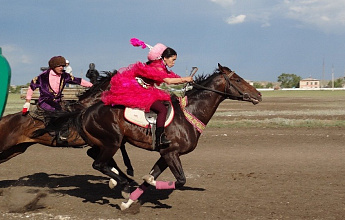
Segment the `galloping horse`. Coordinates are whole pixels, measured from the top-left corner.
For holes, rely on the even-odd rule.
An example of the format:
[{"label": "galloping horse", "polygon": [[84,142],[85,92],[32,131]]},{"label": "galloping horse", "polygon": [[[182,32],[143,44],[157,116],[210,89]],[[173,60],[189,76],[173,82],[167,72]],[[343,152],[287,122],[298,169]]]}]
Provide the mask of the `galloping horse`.
[{"label": "galloping horse", "polygon": [[[11,114],[1,118],[0,121],[0,164],[26,151],[28,147],[36,143],[55,147],[56,144],[54,135],[46,134],[36,138],[33,137],[33,133],[40,129],[44,129],[45,125],[43,121],[36,119],[29,114],[24,117],[20,111],[19,113]],[[86,108],[100,101],[100,97],[102,92],[108,89],[111,77],[115,73],[106,72],[107,76],[101,76],[95,85],[88,89],[78,96],[78,101],[68,103],[64,106],[70,113],[62,113],[54,112],[53,118],[58,118],[59,113],[65,115],[64,117],[69,117],[76,114]],[[68,139],[68,147],[79,147],[88,145],[73,127],[69,127],[70,133]],[[125,151],[124,144],[121,149],[127,169],[127,173],[133,176],[133,169],[131,165],[126,151]],[[117,167],[115,161],[110,160],[109,165]],[[127,175],[120,173],[125,179]],[[58,120],[63,121],[65,118],[59,118]],[[127,178],[128,181],[133,181],[129,178]],[[55,132],[59,131],[57,128]],[[87,153],[92,157],[94,156]]]},{"label": "galloping horse", "polygon": [[[189,153],[195,149],[202,131],[210,120],[220,103],[227,98],[235,100],[250,102],[257,105],[262,99],[261,94],[252,86],[231,70],[218,64],[218,69],[212,74],[208,76],[202,76],[193,83],[193,89],[187,92],[183,99],[172,94],[172,104],[175,111],[174,119],[166,129],[166,134],[171,143],[168,148],[160,150],[160,157],[144,180],[145,180],[131,195],[127,203],[122,203],[120,207],[123,210],[129,207],[133,201],[139,198],[139,197],[150,184],[155,185],[157,189],[172,189],[181,187],[186,183],[186,179],[179,156]],[[127,121],[124,117],[124,106],[109,106],[99,102],[80,112],[78,116],[71,119],[80,132],[79,134],[83,137],[90,146],[99,148],[97,156],[92,164],[93,168],[114,179],[123,187],[127,186],[126,180],[121,176],[117,175],[109,164],[109,162],[120,147],[122,143],[127,142],[137,147],[149,150],[152,150],[152,137],[147,134],[147,129],[133,124]],[[170,182],[156,181],[157,178],[168,166],[176,179],[176,182]]]}]

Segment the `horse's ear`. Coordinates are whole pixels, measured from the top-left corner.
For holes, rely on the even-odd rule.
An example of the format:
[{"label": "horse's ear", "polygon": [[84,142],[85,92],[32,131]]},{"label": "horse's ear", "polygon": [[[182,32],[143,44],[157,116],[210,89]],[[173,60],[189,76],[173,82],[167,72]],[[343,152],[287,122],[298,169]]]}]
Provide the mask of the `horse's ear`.
[{"label": "horse's ear", "polygon": [[221,66],[218,62],[218,69],[222,72],[224,72],[223,67],[224,66]]}]

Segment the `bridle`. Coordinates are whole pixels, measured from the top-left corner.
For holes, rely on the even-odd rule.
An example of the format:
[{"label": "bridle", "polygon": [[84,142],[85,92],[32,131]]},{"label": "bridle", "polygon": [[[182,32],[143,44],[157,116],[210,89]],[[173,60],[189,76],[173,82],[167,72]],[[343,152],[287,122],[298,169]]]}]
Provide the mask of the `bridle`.
[{"label": "bridle", "polygon": [[[224,96],[227,98],[240,99],[245,100],[249,100],[249,98],[250,98],[248,94],[243,92],[236,84],[231,83],[231,78],[235,72],[233,71],[232,70],[228,76],[226,73],[220,72],[223,76],[226,82],[224,92],[206,87],[195,83],[192,83],[192,84],[194,88],[206,90],[211,91]],[[240,94],[239,96],[235,96],[231,93],[226,92],[231,86]]]}]

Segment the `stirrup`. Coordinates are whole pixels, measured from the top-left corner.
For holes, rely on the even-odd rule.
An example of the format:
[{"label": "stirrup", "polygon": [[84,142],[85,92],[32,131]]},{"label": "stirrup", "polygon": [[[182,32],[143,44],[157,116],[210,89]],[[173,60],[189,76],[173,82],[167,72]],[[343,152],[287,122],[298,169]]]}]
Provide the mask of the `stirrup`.
[{"label": "stirrup", "polygon": [[166,133],[162,133],[159,138],[159,144],[158,142],[159,147],[161,145],[166,145],[171,143],[171,141],[167,139],[166,135],[164,134]]}]

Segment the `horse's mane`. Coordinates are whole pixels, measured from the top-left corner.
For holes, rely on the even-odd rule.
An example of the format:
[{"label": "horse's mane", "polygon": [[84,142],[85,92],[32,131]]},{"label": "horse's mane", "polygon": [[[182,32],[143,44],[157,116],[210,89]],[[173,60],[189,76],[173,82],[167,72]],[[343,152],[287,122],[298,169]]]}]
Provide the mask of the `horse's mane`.
[{"label": "horse's mane", "polygon": [[[211,74],[202,74],[197,76],[194,81],[193,84],[197,84],[203,86],[208,82],[218,75],[220,71],[218,70],[220,69],[215,69],[213,73]],[[201,90],[196,87],[192,87],[194,88],[190,90],[185,93],[186,96],[190,96],[190,95],[200,91]]]},{"label": "horse's mane", "polygon": [[105,76],[102,76],[102,75],[98,77],[96,83],[91,87],[85,90],[81,93],[77,95],[79,101],[83,100],[94,95],[100,93],[98,92],[102,91],[102,87],[105,83],[109,83],[111,79],[117,72],[115,69],[113,72],[107,71],[100,72],[105,74]]}]

